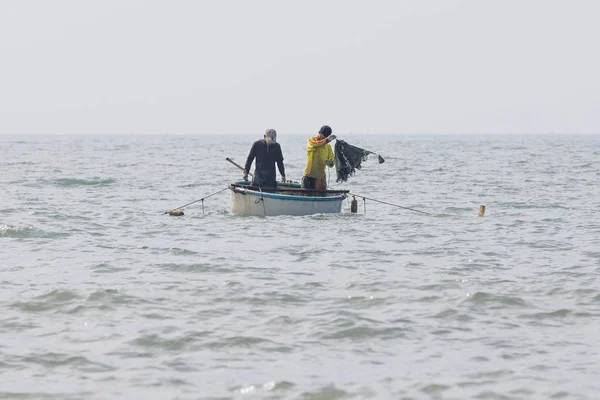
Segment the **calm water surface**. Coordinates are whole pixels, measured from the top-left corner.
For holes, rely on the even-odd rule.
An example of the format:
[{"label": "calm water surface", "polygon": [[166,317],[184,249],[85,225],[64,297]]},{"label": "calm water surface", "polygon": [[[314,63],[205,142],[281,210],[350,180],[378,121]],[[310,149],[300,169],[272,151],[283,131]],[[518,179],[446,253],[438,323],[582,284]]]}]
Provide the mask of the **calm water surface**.
[{"label": "calm water surface", "polygon": [[[387,162],[380,165],[372,158],[345,184],[336,184],[332,173],[329,186],[431,213],[425,215],[371,201],[359,202],[359,214],[351,214],[346,202],[343,214],[302,217],[241,217],[230,214],[228,190],[186,208],[184,217],[168,217],[163,212],[217,192],[242,174],[224,159],[229,156],[241,164],[256,136],[195,137],[157,136],[90,137],[0,137],[0,399],[39,399],[591,399],[600,399],[600,136],[408,136],[338,135],[352,144],[381,153]],[[300,179],[304,164],[305,137],[279,134],[289,178]],[[481,204],[487,205],[485,218],[476,217]]]}]

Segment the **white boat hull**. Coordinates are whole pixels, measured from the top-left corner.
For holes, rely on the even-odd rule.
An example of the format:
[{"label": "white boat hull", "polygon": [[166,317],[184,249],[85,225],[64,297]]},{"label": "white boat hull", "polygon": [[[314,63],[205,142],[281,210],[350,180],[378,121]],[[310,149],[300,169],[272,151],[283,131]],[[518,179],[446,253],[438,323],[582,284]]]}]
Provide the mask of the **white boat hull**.
[{"label": "white boat hull", "polygon": [[301,196],[276,193],[269,193],[236,187],[233,187],[231,191],[231,209],[233,213],[245,215],[258,216],[276,216],[280,215],[303,216],[324,213],[340,213],[342,209],[342,204],[346,196],[342,194],[333,196]]}]

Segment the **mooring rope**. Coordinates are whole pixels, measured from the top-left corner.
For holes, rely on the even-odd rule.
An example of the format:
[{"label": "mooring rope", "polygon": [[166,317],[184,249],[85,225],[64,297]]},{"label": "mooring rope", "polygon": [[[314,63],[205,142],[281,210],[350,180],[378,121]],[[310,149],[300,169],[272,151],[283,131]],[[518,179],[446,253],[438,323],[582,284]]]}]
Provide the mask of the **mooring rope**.
[{"label": "mooring rope", "polygon": [[[175,208],[174,210],[183,208],[189,205],[193,204],[197,202],[202,201],[203,214],[204,214],[204,210],[203,201],[206,199],[222,192],[229,189],[229,187],[224,188],[214,193],[208,195],[202,198],[189,203],[179,207]],[[163,213],[168,215],[169,211],[167,211]]]},{"label": "mooring rope", "polygon": [[259,200],[257,201],[261,201],[263,206],[264,215],[265,217],[267,216],[265,203],[262,189],[260,186],[258,187],[261,194],[261,196]]},{"label": "mooring rope", "polygon": [[431,214],[426,212],[403,206],[371,198],[360,195],[359,194],[349,193],[350,195],[358,197],[363,198],[365,210],[366,213],[366,201],[367,199],[373,201],[384,204],[404,209],[428,215],[432,215]]}]

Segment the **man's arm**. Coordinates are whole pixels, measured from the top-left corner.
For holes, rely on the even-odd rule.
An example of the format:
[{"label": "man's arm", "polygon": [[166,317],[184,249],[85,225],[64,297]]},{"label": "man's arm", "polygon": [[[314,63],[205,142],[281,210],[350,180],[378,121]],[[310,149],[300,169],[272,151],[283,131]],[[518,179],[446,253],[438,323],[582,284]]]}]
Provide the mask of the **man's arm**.
[{"label": "man's arm", "polygon": [[279,154],[276,160],[278,169],[282,177],[282,180],[285,181],[285,169],[283,161],[283,157],[281,148],[279,145]]},{"label": "man's arm", "polygon": [[334,154],[332,150],[331,145],[328,144],[327,147],[327,156],[325,162],[326,165],[330,167],[332,167],[334,164]]},{"label": "man's arm", "polygon": [[244,177],[248,177],[247,176],[250,171],[251,166],[253,161],[255,157],[254,144],[253,145],[251,148],[247,158],[244,170]]},{"label": "man's arm", "polygon": [[315,149],[322,147],[326,144],[327,144],[327,139],[321,139],[323,140],[309,141],[307,147],[308,148],[312,150]]},{"label": "man's arm", "polygon": [[337,138],[336,137],[335,135],[330,135],[330,136],[324,139],[318,140],[310,140],[314,138],[310,138],[308,141],[307,148],[308,151],[313,151],[313,150],[324,146],[331,141]]}]

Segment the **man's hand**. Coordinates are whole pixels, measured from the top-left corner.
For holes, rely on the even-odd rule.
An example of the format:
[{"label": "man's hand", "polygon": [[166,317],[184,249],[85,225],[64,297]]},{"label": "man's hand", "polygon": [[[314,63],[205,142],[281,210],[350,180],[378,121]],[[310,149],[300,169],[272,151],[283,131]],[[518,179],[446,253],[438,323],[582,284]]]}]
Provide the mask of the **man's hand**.
[{"label": "man's hand", "polygon": [[327,159],[326,158],[325,163],[328,167],[332,167],[334,165],[334,161],[329,159]]},{"label": "man's hand", "polygon": [[244,171],[243,178],[244,181],[248,181],[248,173]]},{"label": "man's hand", "polygon": [[286,181],[286,177],[282,175],[281,180],[284,184]]}]

